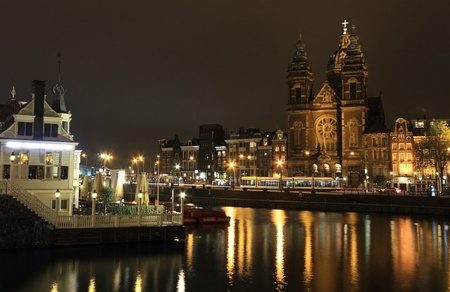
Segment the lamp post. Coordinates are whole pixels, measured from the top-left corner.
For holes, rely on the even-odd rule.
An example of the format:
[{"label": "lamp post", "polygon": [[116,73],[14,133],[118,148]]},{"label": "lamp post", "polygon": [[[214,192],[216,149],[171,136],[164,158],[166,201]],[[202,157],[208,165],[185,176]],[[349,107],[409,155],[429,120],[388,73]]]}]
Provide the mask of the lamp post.
[{"label": "lamp post", "polygon": [[12,196],[12,185],[13,169],[13,165],[15,161],[16,157],[14,152],[12,152],[10,156],[10,193]]},{"label": "lamp post", "polygon": [[97,197],[97,193],[94,189],[91,195],[92,201],[92,215],[91,213],[92,219],[91,217],[92,221],[92,226],[96,225],[95,224],[95,204],[96,204],[95,202]]},{"label": "lamp post", "polygon": [[139,161],[142,162],[142,171],[145,172],[145,168],[144,165],[145,167],[144,162],[145,160],[143,156],[141,155],[139,155],[138,158]]},{"label": "lamp post", "polygon": [[113,159],[113,156],[111,154],[107,153],[103,152],[105,153],[102,153],[101,152],[100,157],[103,161],[103,166],[106,167],[107,162]]},{"label": "lamp post", "polygon": [[313,164],[312,175],[312,187],[311,194],[315,194],[316,190],[315,192],[315,175],[317,171],[318,166],[316,165],[318,164]]},{"label": "lamp post", "polygon": [[141,208],[143,195],[142,190],[139,190],[138,197],[138,209],[139,225],[141,225]]},{"label": "lamp post", "polygon": [[85,165],[87,168],[87,154],[86,153],[82,153],[81,157],[82,155],[82,159],[83,157],[85,161]]},{"label": "lamp post", "polygon": [[179,183],[179,179],[180,169],[181,168],[179,163],[177,163],[176,165],[175,163],[176,177],[177,183]]},{"label": "lamp post", "polygon": [[156,206],[159,206],[159,189],[160,173],[160,155],[157,155],[157,163],[156,161],[157,165],[157,195]]},{"label": "lamp post", "polygon": [[60,198],[61,194],[58,188],[55,193],[56,203],[56,212],[59,217],[60,205]]},{"label": "lamp post", "polygon": [[138,159],[137,158],[133,158],[132,160],[132,164],[136,164],[137,166],[137,171],[136,175],[140,174],[139,173],[139,168]]},{"label": "lamp post", "polygon": [[230,161],[229,163],[229,167],[232,171],[233,175],[233,180],[232,178],[231,183],[232,189],[234,189],[235,183],[235,179],[236,173],[235,175],[236,163],[234,161]]},{"label": "lamp post", "polygon": [[183,218],[183,216],[184,212],[183,207],[184,200],[186,196],[186,193],[183,191],[182,191],[179,196],[180,196],[180,212]]},{"label": "lamp post", "polygon": [[283,167],[284,163],[283,160],[278,159],[277,161],[277,165],[279,169],[280,167],[280,175],[279,188],[281,192],[283,189],[283,183],[282,179],[283,171]]}]

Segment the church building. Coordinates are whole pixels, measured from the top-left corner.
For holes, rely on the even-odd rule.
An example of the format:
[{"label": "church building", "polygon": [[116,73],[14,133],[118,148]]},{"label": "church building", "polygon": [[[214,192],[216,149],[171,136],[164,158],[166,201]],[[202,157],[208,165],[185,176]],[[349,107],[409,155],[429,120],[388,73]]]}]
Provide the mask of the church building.
[{"label": "church building", "polygon": [[[343,32],[339,39],[339,46],[330,57],[326,69],[325,80],[317,93],[313,92],[314,75],[310,66],[301,36],[298,40],[292,62],[288,65],[287,76],[289,91],[287,115],[289,132],[288,159],[289,176],[330,176],[345,180],[352,186],[361,186],[368,178],[368,170],[371,166],[364,148],[364,135],[382,133],[388,133],[385,124],[381,97],[367,97],[368,70],[366,61],[354,26],[349,32],[347,26],[349,22],[343,21]],[[390,164],[386,159],[386,168]]]}]

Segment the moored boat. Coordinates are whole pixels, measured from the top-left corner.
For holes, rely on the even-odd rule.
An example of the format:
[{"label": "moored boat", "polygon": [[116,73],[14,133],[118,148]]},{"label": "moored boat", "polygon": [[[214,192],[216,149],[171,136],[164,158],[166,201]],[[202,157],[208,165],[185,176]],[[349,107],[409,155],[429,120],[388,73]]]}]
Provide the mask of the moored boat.
[{"label": "moored boat", "polygon": [[184,208],[184,225],[197,224],[228,224],[230,220],[230,217],[226,215],[224,211],[220,209],[207,209],[200,207],[195,207],[191,208]]}]

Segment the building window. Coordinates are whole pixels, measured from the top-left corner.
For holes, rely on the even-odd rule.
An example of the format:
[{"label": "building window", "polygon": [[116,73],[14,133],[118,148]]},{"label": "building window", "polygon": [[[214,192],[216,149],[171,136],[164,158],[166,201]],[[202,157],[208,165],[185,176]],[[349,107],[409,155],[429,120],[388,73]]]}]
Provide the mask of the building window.
[{"label": "building window", "polygon": [[10,177],[10,165],[8,164],[4,164],[3,167],[3,178],[5,179],[9,179]]},{"label": "building window", "polygon": [[58,125],[56,124],[45,124],[44,127],[44,136],[47,137],[57,137],[58,135]]},{"label": "building window", "polygon": [[[62,199],[64,200],[60,200],[60,210],[67,210],[68,208],[68,200],[66,199]],[[51,203],[51,208],[54,210],[56,210],[56,201],[54,198]]]},{"label": "building window", "polygon": [[[358,129],[357,131],[357,126],[355,121],[351,121],[348,125],[349,129],[349,146],[352,147],[356,147],[358,146],[357,135]],[[375,146],[375,138],[373,138],[372,143],[373,146]]]},{"label": "building window", "polygon": [[59,152],[46,152],[45,157],[45,179],[57,179],[59,178],[64,179],[68,179],[62,177],[62,173],[64,166],[60,166],[60,161],[61,153]]},{"label": "building window", "polygon": [[66,198],[65,200],[61,200],[60,203],[60,209],[63,210],[67,210],[68,208],[68,201]]},{"label": "building window", "polygon": [[67,121],[63,121],[62,123],[62,127],[67,133],[68,131],[68,122]]},{"label": "building window", "polygon": [[69,179],[68,178],[68,166],[61,166],[60,170],[61,169],[60,173],[61,173],[60,179],[61,178],[63,180]]},{"label": "building window", "polygon": [[17,135],[20,136],[32,136],[33,134],[33,123],[27,122],[18,122],[18,130]]},{"label": "building window", "polygon": [[32,165],[29,166],[28,177],[30,179],[44,179],[44,166]]},{"label": "building window", "polygon": [[350,83],[350,99],[356,99],[357,97],[357,89],[356,84],[357,83],[354,82]]}]

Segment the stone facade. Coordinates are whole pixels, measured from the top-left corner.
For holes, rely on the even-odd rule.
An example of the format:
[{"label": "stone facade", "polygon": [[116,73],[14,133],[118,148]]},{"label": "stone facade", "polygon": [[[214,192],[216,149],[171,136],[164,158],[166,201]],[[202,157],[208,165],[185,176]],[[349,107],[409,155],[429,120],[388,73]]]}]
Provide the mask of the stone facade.
[{"label": "stone facade", "polygon": [[339,46],[329,59],[326,74],[326,79],[316,95],[312,90],[314,78],[305,50],[305,46],[301,38],[298,41],[292,62],[288,65],[287,78],[289,90],[287,118],[289,131],[288,162],[289,176],[308,176],[312,174],[313,169],[317,169],[317,175],[324,176],[332,176],[348,178],[350,185],[357,186],[361,184],[364,178],[365,162],[363,136],[368,118],[369,107],[366,94],[368,71],[367,66],[358,37],[353,29],[349,34],[346,28],[340,37]]}]

